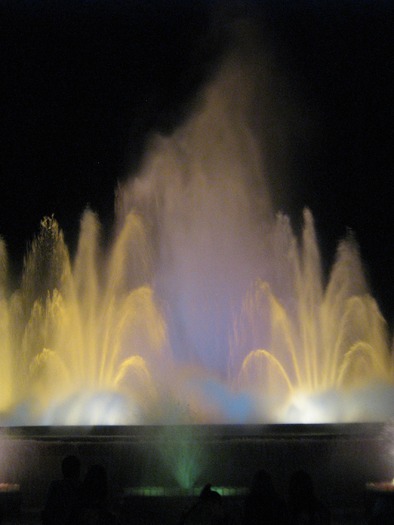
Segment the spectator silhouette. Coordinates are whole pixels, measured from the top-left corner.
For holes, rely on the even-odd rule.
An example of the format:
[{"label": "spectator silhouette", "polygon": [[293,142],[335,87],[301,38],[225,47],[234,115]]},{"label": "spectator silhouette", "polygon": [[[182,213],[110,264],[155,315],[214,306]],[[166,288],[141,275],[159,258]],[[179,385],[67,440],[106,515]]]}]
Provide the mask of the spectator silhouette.
[{"label": "spectator silhouette", "polygon": [[315,495],[312,479],[308,473],[302,470],[293,473],[290,480],[289,487],[289,503],[288,501],[290,520],[290,525],[329,525],[331,521],[329,510]]},{"label": "spectator silhouette", "polygon": [[288,520],[286,506],[284,501],[280,498],[275,489],[270,474],[264,470],[260,470],[255,473],[250,491],[244,502],[244,521],[245,525],[288,525]]},{"label": "spectator silhouette", "polygon": [[79,509],[74,521],[75,525],[116,525],[118,522],[116,517],[108,510],[107,505],[108,485],[107,472],[103,466],[96,464],[89,468],[81,487],[81,496]]},{"label": "spectator silhouette", "polygon": [[47,496],[44,508],[42,512],[42,521],[43,525],[69,525],[73,523],[72,516],[74,516],[79,503],[80,491],[80,485],[79,480],[81,463],[79,459],[73,455],[69,455],[64,458],[62,462],[61,467],[63,478],[59,480],[52,481],[49,487]]},{"label": "spectator silhouette", "polygon": [[206,484],[200,494],[197,503],[188,510],[179,523],[179,525],[224,525],[227,523],[222,498],[219,493],[211,489],[211,484]]}]

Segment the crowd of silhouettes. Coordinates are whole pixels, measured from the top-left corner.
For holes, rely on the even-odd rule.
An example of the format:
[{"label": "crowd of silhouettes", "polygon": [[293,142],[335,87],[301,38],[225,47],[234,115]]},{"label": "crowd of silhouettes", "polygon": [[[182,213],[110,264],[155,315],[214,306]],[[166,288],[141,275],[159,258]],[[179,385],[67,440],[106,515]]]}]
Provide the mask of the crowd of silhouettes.
[{"label": "crowd of silhouettes", "polygon": [[[223,497],[208,484],[204,486],[196,502],[183,513],[177,525],[234,525],[235,523],[245,525],[331,525],[331,516],[328,507],[316,496],[311,476],[304,470],[295,471],[290,478],[286,497],[279,496],[271,476],[266,470],[261,469],[255,473],[248,494],[244,499],[238,518],[226,504]],[[87,471],[85,476],[81,481],[81,462],[76,456],[71,455],[64,458],[61,465],[62,479],[51,481],[42,515],[42,525],[115,525],[119,523],[117,517],[108,510],[107,502],[108,496],[108,479],[106,469],[101,465],[93,465]],[[388,510],[386,499],[383,503],[372,508],[368,522],[372,525],[381,525],[394,522],[386,519],[389,514],[392,519],[394,510],[392,504]]]},{"label": "crowd of silhouettes", "polygon": [[244,503],[243,521],[245,525],[330,525],[331,519],[328,507],[316,497],[312,480],[309,474],[302,470],[295,471],[290,478],[287,498],[282,498],[276,491],[271,475],[266,470],[260,470],[255,473],[250,491]]},{"label": "crowd of silhouettes", "polygon": [[330,511],[326,505],[316,497],[312,480],[309,474],[302,470],[293,473],[289,482],[287,498],[281,497],[275,488],[271,475],[265,470],[258,470],[255,474],[248,494],[244,499],[240,516],[224,504],[222,496],[212,489],[210,484],[205,485],[196,503],[189,508],[183,515],[178,525],[233,525],[241,523],[243,525],[330,525],[331,521]]},{"label": "crowd of silhouettes", "polygon": [[[304,470],[295,471],[290,478],[286,498],[280,496],[276,490],[271,476],[266,470],[260,469],[255,474],[248,494],[244,499],[241,511],[238,515],[226,506],[222,497],[209,483],[204,486],[196,502],[182,514],[179,525],[331,525],[331,516],[328,507],[316,496],[311,476]],[[42,525],[118,525],[118,518],[107,508],[108,493],[108,479],[106,469],[101,465],[93,465],[87,471],[85,476],[81,481],[81,462],[74,454],[64,458],[61,464],[62,478],[51,482],[48,491],[42,515]],[[374,498],[372,504],[368,506],[366,520],[369,525],[392,525],[394,521],[394,499],[382,496]],[[0,511],[0,524],[3,517]]]},{"label": "crowd of silhouettes", "polygon": [[107,473],[103,465],[94,465],[89,468],[83,480],[80,479],[81,467],[80,459],[73,455],[69,455],[62,460],[62,479],[51,482],[42,514],[42,525],[114,525],[118,523],[116,516],[107,509],[108,485]]}]

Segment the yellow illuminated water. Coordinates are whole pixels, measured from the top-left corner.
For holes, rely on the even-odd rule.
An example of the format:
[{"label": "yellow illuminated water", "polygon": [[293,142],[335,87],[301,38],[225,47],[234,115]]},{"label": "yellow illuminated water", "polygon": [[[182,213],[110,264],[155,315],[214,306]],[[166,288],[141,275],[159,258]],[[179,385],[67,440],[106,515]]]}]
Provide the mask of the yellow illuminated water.
[{"label": "yellow illuminated water", "polygon": [[77,251],[71,257],[55,218],[45,218],[27,254],[19,289],[9,290],[6,247],[0,245],[0,403],[2,425],[55,424],[248,423],[386,420],[394,416],[393,365],[387,326],[366,284],[357,245],[351,237],[341,241],[329,277],[323,274],[312,213],[305,210],[302,238],[296,238],[288,218],[273,211],[265,181],[263,155],[251,123],[253,92],[246,75],[230,58],[205,89],[189,120],[170,136],[156,138],[148,150],[139,172],[118,188],[113,239],[109,245],[102,243],[98,218],[88,209],[82,217]]}]

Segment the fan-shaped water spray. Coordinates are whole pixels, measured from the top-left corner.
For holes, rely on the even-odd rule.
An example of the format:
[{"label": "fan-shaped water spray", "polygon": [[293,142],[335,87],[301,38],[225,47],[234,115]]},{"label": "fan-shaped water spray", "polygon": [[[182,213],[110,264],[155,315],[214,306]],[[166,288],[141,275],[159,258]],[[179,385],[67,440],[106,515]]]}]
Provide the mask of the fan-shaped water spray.
[{"label": "fan-shaped water spray", "polygon": [[56,219],[45,218],[25,260],[20,289],[11,293],[7,288],[7,252],[1,244],[0,311],[0,403],[3,424],[100,424],[351,421],[385,419],[392,416],[393,369],[386,324],[367,288],[356,244],[351,237],[341,242],[327,283],[323,275],[312,215],[305,210],[302,239],[296,238],[286,215],[274,216],[265,183],[259,144],[248,125],[251,93],[245,84],[243,72],[229,60],[206,90],[189,120],[169,137],[154,140],[138,174],[120,188],[117,198],[117,219],[112,245],[102,248],[98,218],[89,210],[83,214],[77,252],[72,262]]}]

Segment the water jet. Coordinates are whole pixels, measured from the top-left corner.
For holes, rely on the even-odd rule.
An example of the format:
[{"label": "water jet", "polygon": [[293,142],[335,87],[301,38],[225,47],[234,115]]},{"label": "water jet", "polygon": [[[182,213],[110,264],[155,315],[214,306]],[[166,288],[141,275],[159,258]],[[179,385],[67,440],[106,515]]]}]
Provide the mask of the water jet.
[{"label": "water jet", "polygon": [[0,306],[0,405],[2,425],[71,425],[210,424],[384,421],[393,416],[393,367],[387,326],[367,285],[357,245],[352,236],[341,241],[329,277],[324,276],[312,212],[305,210],[302,236],[295,235],[288,216],[272,211],[259,142],[249,124],[253,98],[238,64],[230,57],[205,89],[189,120],[171,135],[154,139],[137,174],[120,186],[116,201],[116,221],[111,245],[102,246],[98,216],[88,209],[82,216],[77,253],[71,258],[60,227],[54,217],[46,217],[26,256],[19,289],[9,291],[5,244],[1,244]]}]

